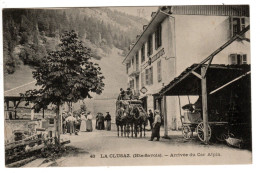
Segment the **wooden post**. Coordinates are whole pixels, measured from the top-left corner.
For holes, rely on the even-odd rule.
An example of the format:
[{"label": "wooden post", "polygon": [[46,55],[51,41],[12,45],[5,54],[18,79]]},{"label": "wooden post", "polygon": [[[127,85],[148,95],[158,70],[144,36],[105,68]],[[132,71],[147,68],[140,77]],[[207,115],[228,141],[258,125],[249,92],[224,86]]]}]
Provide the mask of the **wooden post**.
[{"label": "wooden post", "polygon": [[167,111],[166,100],[166,96],[163,96],[163,105],[164,119],[164,134],[163,138],[168,139],[169,139],[168,133],[168,129],[167,116]]},{"label": "wooden post", "polygon": [[15,113],[14,117],[16,120],[17,116],[16,105],[16,101],[13,101],[14,107],[14,113]]},{"label": "wooden post", "polygon": [[201,67],[201,76],[205,76],[201,79],[202,98],[202,102],[203,118],[204,134],[204,140],[205,144],[208,144],[209,139],[208,124],[208,115],[207,98],[207,93],[206,76],[206,69],[205,67]]},{"label": "wooden post", "polygon": [[58,126],[57,131],[57,139],[58,137],[57,141],[58,139],[58,144],[60,144],[60,137],[61,125],[60,121],[61,123],[61,118],[59,113],[60,107],[59,103],[57,106],[57,114],[56,112],[57,120],[57,128]]},{"label": "wooden post", "polygon": [[34,114],[33,103],[30,104],[31,110],[31,120],[34,120]]},{"label": "wooden post", "polygon": [[[6,116],[7,114],[6,119],[9,119],[9,101],[7,99],[6,104]],[[13,120],[13,117],[12,118]]]}]

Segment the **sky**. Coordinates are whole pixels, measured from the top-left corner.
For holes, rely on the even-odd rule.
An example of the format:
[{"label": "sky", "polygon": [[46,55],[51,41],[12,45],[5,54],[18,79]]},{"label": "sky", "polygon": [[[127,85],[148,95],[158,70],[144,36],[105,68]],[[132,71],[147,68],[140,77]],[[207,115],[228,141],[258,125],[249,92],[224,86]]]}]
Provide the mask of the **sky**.
[{"label": "sky", "polygon": [[126,13],[132,15],[142,17],[148,19],[146,20],[150,20],[151,18],[151,14],[152,12],[156,12],[158,10],[158,6],[151,6],[145,7],[139,6],[135,6],[133,7],[110,7],[110,9],[115,10]]}]

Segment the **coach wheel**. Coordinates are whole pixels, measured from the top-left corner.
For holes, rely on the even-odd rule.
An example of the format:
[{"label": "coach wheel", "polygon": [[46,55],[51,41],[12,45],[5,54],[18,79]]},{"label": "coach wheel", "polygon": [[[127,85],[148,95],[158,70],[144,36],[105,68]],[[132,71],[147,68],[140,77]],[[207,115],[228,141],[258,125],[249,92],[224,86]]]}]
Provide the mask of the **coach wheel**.
[{"label": "coach wheel", "polygon": [[[204,130],[204,126],[203,122],[202,122],[198,124],[197,129],[198,138],[203,142],[204,142],[204,132],[203,128]],[[207,140],[210,140],[212,132],[210,127],[208,124],[208,137],[209,139]]]}]

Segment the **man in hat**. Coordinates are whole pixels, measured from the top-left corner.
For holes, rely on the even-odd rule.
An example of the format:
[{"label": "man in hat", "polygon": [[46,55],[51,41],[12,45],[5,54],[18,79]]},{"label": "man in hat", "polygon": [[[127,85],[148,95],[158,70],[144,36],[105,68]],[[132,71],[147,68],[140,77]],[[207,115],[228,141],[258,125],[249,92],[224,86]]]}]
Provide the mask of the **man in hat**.
[{"label": "man in hat", "polygon": [[75,133],[75,129],[74,124],[76,121],[77,120],[73,117],[72,113],[69,112],[68,115],[70,115],[66,118],[66,122],[68,122],[69,130],[70,136],[74,131]]},{"label": "man in hat", "polygon": [[80,131],[81,119],[79,115],[75,115],[75,120],[76,118],[75,125],[75,135],[78,135],[79,131]]},{"label": "man in hat", "polygon": [[151,138],[149,141],[153,141],[153,140],[156,136],[158,142],[160,138],[160,132],[161,118],[159,110],[155,110],[154,114],[155,112],[155,114],[153,126]]},{"label": "man in hat", "polygon": [[65,130],[67,130],[66,121],[66,115],[64,111],[62,114],[62,131],[64,135],[67,131]]},{"label": "man in hat", "polygon": [[126,93],[128,97],[128,99],[133,99],[133,93],[131,89],[129,88],[128,87]]},{"label": "man in hat", "polygon": [[118,100],[122,100],[125,99],[125,92],[122,87],[121,89],[120,87],[120,93],[118,97]]},{"label": "man in hat", "polygon": [[154,117],[153,113],[151,109],[149,109],[148,119],[150,124],[150,128],[152,131],[153,125]]},{"label": "man in hat", "polygon": [[111,116],[108,111],[107,113],[106,111],[107,115],[105,116],[106,126],[106,130],[109,131],[111,130]]}]

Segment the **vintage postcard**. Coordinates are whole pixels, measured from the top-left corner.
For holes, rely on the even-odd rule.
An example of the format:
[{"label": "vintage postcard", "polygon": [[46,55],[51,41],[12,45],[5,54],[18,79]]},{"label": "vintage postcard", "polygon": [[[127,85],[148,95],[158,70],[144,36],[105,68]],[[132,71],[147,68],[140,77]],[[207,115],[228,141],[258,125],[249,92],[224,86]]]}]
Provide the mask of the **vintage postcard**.
[{"label": "vintage postcard", "polygon": [[225,5],[187,5],[115,7],[47,8],[2,8],[4,92],[4,117],[5,167],[42,167],[121,166],[170,165],[199,165],[252,164],[251,91],[250,19],[250,5]]}]

